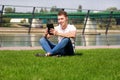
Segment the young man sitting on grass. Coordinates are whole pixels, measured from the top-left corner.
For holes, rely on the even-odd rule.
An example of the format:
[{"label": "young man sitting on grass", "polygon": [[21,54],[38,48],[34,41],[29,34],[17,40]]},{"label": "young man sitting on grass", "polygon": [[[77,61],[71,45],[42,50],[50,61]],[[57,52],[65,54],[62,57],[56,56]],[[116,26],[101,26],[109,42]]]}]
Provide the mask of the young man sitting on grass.
[{"label": "young man sitting on grass", "polygon": [[[46,29],[44,36],[40,39],[40,43],[42,47],[46,52],[45,56],[49,56],[58,55],[62,56],[65,55],[74,55],[74,51],[73,44],[72,44],[76,36],[76,27],[73,25],[68,24],[68,17],[67,12],[66,12],[62,10],[58,12],[58,23],[60,24],[53,29],[50,29],[50,34],[48,33],[48,29]],[[57,36],[58,38],[58,44],[54,44],[48,39],[53,36]],[[39,56],[39,54],[36,55]],[[50,35],[51,34],[53,35]]]}]

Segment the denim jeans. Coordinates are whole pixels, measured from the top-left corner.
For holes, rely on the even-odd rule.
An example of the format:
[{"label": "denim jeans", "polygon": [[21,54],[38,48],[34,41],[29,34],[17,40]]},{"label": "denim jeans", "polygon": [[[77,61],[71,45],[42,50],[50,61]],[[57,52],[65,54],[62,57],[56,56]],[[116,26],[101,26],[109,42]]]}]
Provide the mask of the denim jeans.
[{"label": "denim jeans", "polygon": [[63,38],[60,43],[56,44],[53,43],[48,40],[47,38],[43,37],[42,37],[39,42],[40,42],[40,43],[42,47],[46,52],[46,53],[50,53],[52,55],[57,55],[55,54],[64,55],[73,55],[74,53],[74,52],[71,40],[69,39],[71,38]]}]

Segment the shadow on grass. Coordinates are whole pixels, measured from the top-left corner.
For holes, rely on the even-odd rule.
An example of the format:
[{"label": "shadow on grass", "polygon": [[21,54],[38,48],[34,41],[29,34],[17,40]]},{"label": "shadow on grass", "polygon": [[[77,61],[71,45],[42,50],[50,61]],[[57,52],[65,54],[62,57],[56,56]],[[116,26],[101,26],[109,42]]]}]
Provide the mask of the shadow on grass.
[{"label": "shadow on grass", "polygon": [[73,55],[61,55],[63,56],[59,55],[47,56],[44,55],[46,54],[36,54],[33,56],[40,57],[59,57],[72,56],[82,56],[84,54],[82,53],[76,53]]},{"label": "shadow on grass", "polygon": [[74,57],[75,56],[82,56],[84,54],[82,53],[75,53]]},{"label": "shadow on grass", "polygon": [[62,57],[69,56],[82,56],[84,54],[82,53],[77,53],[79,52],[75,53],[74,55],[65,55]]}]

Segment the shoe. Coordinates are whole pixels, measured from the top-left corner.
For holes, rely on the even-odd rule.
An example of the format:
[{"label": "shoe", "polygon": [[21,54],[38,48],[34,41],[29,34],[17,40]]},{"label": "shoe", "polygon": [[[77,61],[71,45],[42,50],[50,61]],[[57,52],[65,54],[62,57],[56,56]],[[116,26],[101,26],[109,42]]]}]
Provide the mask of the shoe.
[{"label": "shoe", "polygon": [[49,53],[48,53],[46,54],[44,55],[46,56],[53,56]]},{"label": "shoe", "polygon": [[46,56],[47,55],[40,53],[35,54],[36,57]]}]

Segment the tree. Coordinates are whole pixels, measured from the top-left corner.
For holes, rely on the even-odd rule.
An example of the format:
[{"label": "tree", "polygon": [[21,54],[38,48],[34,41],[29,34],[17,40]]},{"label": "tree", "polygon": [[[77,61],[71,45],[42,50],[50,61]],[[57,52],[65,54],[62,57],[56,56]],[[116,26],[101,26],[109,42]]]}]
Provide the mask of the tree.
[{"label": "tree", "polygon": [[15,12],[15,8],[7,7],[5,9],[5,13],[11,13]]},{"label": "tree", "polygon": [[[2,20],[3,24],[2,22],[2,26],[6,27],[10,27],[11,23],[10,25],[10,19],[12,18],[4,18],[3,16]],[[15,8],[7,7],[3,10],[5,10],[5,14],[8,13],[15,13]]]},{"label": "tree", "polygon": [[41,8],[40,12],[48,12],[46,8]]},{"label": "tree", "polygon": [[35,13],[38,13],[38,9],[35,9]]},{"label": "tree", "polygon": [[40,12],[44,12],[44,10],[45,9],[41,8]]},{"label": "tree", "polygon": [[82,7],[83,6],[79,5],[77,11],[80,12],[82,11]]},{"label": "tree", "polygon": [[46,8],[44,8],[44,12],[48,12]]},{"label": "tree", "polygon": [[[106,9],[106,11],[120,11],[116,7],[110,7]],[[113,21],[112,24],[115,24],[116,23],[117,25],[120,25],[120,19],[116,18],[114,20],[112,19],[112,21]],[[113,22],[115,22],[113,23]]]},{"label": "tree", "polygon": [[60,9],[55,6],[53,6],[50,11],[51,12],[58,12]]},{"label": "tree", "polygon": [[17,11],[15,10],[17,9],[13,8],[13,12]]},{"label": "tree", "polygon": [[105,10],[109,11],[117,11],[117,8],[115,7],[110,7]]}]

